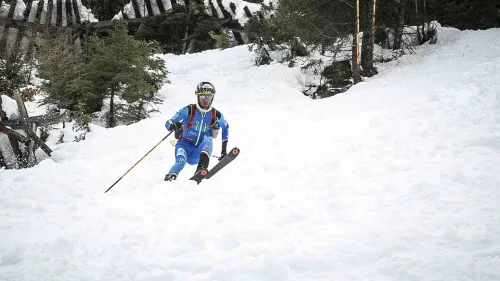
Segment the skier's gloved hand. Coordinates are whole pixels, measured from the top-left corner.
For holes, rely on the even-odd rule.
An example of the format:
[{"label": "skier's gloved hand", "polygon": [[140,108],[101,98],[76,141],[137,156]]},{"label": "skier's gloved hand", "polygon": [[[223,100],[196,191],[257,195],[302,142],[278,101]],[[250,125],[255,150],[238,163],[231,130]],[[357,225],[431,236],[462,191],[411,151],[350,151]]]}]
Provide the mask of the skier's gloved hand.
[{"label": "skier's gloved hand", "polygon": [[227,141],[224,141],[222,144],[221,156],[220,156],[218,160],[220,161],[223,157],[227,155]]},{"label": "skier's gloved hand", "polygon": [[217,137],[219,132],[220,126],[216,121],[212,126],[211,129],[211,134],[212,138],[216,138]]},{"label": "skier's gloved hand", "polygon": [[181,122],[177,122],[175,123],[174,123],[169,126],[169,130],[171,131],[175,131],[175,137],[176,139],[180,139],[182,136],[183,131],[182,124]]}]

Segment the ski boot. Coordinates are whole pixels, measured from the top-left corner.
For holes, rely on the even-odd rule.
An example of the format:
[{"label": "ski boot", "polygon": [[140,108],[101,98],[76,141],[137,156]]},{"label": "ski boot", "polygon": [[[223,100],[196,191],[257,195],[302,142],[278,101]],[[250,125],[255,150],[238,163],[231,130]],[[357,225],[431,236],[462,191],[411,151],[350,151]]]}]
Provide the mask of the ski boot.
[{"label": "ski boot", "polygon": [[177,174],[173,173],[169,173],[165,176],[164,180],[167,181],[172,181],[176,180],[177,176]]},{"label": "ski boot", "polygon": [[204,177],[208,172],[209,161],[209,157],[208,154],[204,153],[201,153],[200,155],[200,159],[196,170],[195,175],[199,173]]}]

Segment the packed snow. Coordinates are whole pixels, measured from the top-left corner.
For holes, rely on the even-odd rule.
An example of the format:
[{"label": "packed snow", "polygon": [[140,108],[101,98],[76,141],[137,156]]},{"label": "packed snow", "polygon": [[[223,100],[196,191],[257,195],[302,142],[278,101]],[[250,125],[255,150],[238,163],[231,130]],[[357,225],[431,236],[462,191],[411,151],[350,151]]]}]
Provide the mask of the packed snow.
[{"label": "packed snow", "polygon": [[[346,92],[327,99],[311,100],[300,93],[306,78],[298,69],[276,63],[259,67],[253,65],[253,54],[244,46],[179,56],[164,54],[171,82],[160,90],[165,101],[159,114],[133,125],[106,129],[95,126],[85,141],[54,144],[52,156],[33,168],[20,170],[0,170],[0,280],[18,281],[61,280],[162,280],[270,281],[353,280],[415,281],[500,280],[500,67],[500,29],[469,32],[440,27],[438,44],[418,47],[415,54],[379,66],[379,74],[356,85]],[[217,175],[199,185],[187,179],[194,173],[195,166],[186,166],[175,182],[164,182],[163,178],[174,161],[174,151],[169,139],[161,144],[133,169],[108,193],[103,192],[167,134],[164,124],[182,106],[195,102],[194,88],[201,81],[211,81],[218,89],[214,106],[224,114],[230,125],[229,147],[240,147],[241,155]],[[214,155],[220,152],[220,139],[215,140]]]}]

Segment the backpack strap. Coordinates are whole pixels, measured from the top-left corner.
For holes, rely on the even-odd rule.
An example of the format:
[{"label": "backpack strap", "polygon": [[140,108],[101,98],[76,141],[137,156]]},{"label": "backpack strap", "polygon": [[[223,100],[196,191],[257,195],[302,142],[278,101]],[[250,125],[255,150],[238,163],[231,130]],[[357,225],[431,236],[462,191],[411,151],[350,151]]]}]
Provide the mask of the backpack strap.
[{"label": "backpack strap", "polygon": [[214,108],[212,108],[211,113],[211,120],[210,127],[212,127],[218,119],[219,121],[221,117],[221,113],[217,110]]},{"label": "backpack strap", "polygon": [[188,110],[189,118],[184,129],[184,130],[189,129],[192,125],[196,111],[196,106],[195,104],[191,104],[189,105],[188,106]]}]

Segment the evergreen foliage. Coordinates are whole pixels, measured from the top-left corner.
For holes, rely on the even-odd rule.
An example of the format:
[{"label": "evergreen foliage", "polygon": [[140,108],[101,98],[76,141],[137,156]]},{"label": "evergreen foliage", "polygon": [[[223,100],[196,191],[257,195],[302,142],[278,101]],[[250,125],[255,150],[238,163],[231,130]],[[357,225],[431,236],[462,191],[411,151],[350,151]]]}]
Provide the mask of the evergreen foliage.
[{"label": "evergreen foliage", "polygon": [[100,95],[104,98],[109,98],[108,110],[106,114],[106,124],[109,128],[121,124],[127,124],[138,121],[147,117],[149,111],[146,106],[161,102],[156,93],[165,82],[166,70],[163,60],[152,56],[160,51],[157,43],[138,40],[129,35],[125,25],[119,24],[108,38],[103,39],[95,37],[90,39],[89,46],[88,61],[85,65],[86,77],[94,87],[90,88],[96,95]]},{"label": "evergreen foliage", "polygon": [[85,98],[90,99],[86,104],[90,107],[86,111],[98,110],[102,103],[98,102],[94,105],[89,102],[97,100],[91,97],[85,96],[85,88],[82,88],[82,80],[86,74],[83,71],[84,62],[82,57],[69,39],[62,34],[45,35],[36,53],[36,57],[38,62],[38,68],[39,76],[42,80],[42,84],[41,88],[46,94],[41,104],[52,105],[60,109],[67,109],[74,111],[78,101]]},{"label": "evergreen foliage", "polygon": [[0,93],[13,97],[14,91],[27,85],[31,71],[22,51],[18,51],[11,54],[8,60],[0,60]]},{"label": "evergreen foliage", "polygon": [[162,101],[156,94],[166,81],[167,71],[163,60],[154,56],[161,51],[156,42],[148,42],[134,39],[128,32],[126,25],[119,23],[107,38],[101,38],[94,36],[89,39],[86,49],[87,53],[79,53],[70,43],[62,37],[48,38],[41,45],[38,54],[40,76],[43,80],[42,88],[47,95],[42,102],[56,107],[70,109],[76,122],[74,129],[88,131],[88,123],[101,112],[105,112],[105,122],[107,127],[113,127],[120,124],[129,124],[148,117],[151,112],[155,111],[154,106]]},{"label": "evergreen foliage", "polygon": [[223,32],[220,34],[215,33],[214,31],[210,31],[209,34],[213,40],[214,39],[217,43],[219,48],[221,49],[225,49],[230,47],[230,41],[227,33]]}]

